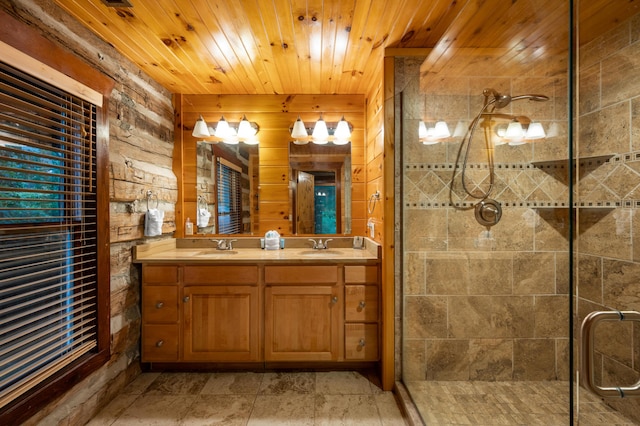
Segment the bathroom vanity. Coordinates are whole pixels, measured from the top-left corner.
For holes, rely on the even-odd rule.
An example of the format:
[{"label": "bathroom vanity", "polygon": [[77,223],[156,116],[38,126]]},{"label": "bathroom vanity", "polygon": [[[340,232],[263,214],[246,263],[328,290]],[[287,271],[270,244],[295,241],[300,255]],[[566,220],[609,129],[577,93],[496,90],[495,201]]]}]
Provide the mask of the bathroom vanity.
[{"label": "bathroom vanity", "polygon": [[270,363],[279,364],[376,362],[380,356],[380,245],[366,238],[364,249],[352,249],[351,238],[335,238],[326,250],[314,250],[306,238],[286,239],[287,248],[280,250],[262,250],[258,238],[240,238],[231,250],[217,250],[211,240],[199,239],[166,240],[136,247],[135,262],[142,264],[142,362],[147,363]]}]

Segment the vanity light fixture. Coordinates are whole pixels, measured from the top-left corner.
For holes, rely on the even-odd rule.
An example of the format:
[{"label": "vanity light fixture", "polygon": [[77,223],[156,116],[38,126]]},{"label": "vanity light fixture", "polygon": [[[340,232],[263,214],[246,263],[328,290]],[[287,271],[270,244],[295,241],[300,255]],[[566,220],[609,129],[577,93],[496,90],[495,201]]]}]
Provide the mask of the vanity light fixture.
[{"label": "vanity light fixture", "polygon": [[512,121],[508,124],[504,123],[499,123],[494,126],[494,131],[498,138],[494,143],[494,145],[501,145],[507,143],[512,146],[522,145],[532,140],[547,138],[543,125],[539,122],[530,121],[527,117],[521,116],[519,117],[512,117]]},{"label": "vanity light fixture", "polygon": [[345,120],[344,116],[336,123],[327,123],[321,116],[315,123],[313,128],[307,128],[299,116],[291,128],[291,136],[295,145],[302,145],[306,144],[310,141],[316,144],[324,145],[330,142],[336,145],[344,145],[350,143],[351,131],[351,125]]},{"label": "vanity light fixture", "polygon": [[217,139],[205,141],[211,143],[217,143],[221,141],[228,144],[236,144],[243,142],[250,145],[254,145],[260,143],[256,136],[259,130],[258,123],[250,122],[244,114],[239,123],[228,122],[222,115],[215,128],[208,126],[201,114],[195,123],[192,135],[197,138],[209,138],[213,137]]}]

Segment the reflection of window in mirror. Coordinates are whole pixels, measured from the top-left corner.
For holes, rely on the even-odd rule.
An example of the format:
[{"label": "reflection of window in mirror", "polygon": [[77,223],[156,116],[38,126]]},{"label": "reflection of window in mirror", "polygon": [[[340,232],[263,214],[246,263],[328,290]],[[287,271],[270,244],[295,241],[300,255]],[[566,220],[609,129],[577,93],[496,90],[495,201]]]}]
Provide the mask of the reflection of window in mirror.
[{"label": "reflection of window in mirror", "polygon": [[242,232],[242,191],[241,182],[242,168],[220,157],[217,157],[217,204],[218,202],[217,214],[218,232],[222,234],[237,234]]},{"label": "reflection of window in mirror", "polygon": [[291,187],[292,191],[292,210],[294,215],[293,230],[294,234],[338,234],[351,232],[351,168],[350,145],[317,145],[310,143],[305,145],[290,144]]},{"label": "reflection of window in mirror", "polygon": [[258,222],[257,217],[258,211],[255,201],[257,190],[257,177],[258,150],[257,146],[249,146],[244,144],[232,145],[222,143],[214,144],[206,142],[198,142],[197,149],[197,228],[199,234],[229,234],[250,233],[253,225],[257,226]]}]

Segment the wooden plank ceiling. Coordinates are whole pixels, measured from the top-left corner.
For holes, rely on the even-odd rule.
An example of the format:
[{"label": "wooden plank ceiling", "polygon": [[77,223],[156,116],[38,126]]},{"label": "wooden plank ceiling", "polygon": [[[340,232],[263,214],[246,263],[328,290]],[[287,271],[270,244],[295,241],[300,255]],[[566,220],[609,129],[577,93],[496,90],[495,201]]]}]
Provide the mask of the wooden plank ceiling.
[{"label": "wooden plank ceiling", "polygon": [[[365,94],[380,78],[385,48],[436,48],[431,61],[445,70],[446,66],[442,60],[453,56],[452,52],[490,49],[492,56],[505,56],[504,64],[510,66],[519,61],[548,60],[558,54],[558,49],[567,50],[558,34],[566,31],[567,23],[559,9],[567,8],[565,1],[549,0],[297,0],[129,0],[134,7],[107,7],[102,0],[55,0],[56,3],[113,46],[171,92],[190,94]],[[638,6],[636,0],[584,0],[584,40],[631,14]]]}]

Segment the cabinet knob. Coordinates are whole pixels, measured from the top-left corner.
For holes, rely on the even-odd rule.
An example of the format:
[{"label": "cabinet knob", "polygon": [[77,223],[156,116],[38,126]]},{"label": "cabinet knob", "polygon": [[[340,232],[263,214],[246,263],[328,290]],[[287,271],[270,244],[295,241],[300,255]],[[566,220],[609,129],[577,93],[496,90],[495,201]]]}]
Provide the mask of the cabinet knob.
[{"label": "cabinet knob", "polygon": [[359,303],[359,307],[360,309],[364,309],[366,305],[365,301],[363,300],[362,299]]},{"label": "cabinet knob", "polygon": [[163,308],[164,304],[163,302],[157,302],[156,307],[158,309],[159,309]]},{"label": "cabinet knob", "polygon": [[185,296],[183,299],[183,302],[187,303],[188,301],[189,303],[190,298],[189,296]]},{"label": "cabinet knob", "polygon": [[333,296],[332,300],[330,301],[334,304],[338,302],[338,298],[337,296]]},{"label": "cabinet knob", "polygon": [[364,347],[366,344],[365,340],[363,337],[361,340],[360,338],[359,345],[359,346]]},{"label": "cabinet knob", "polygon": [[160,340],[156,342],[156,347],[160,348],[161,347],[163,346],[164,342],[163,340]]}]

